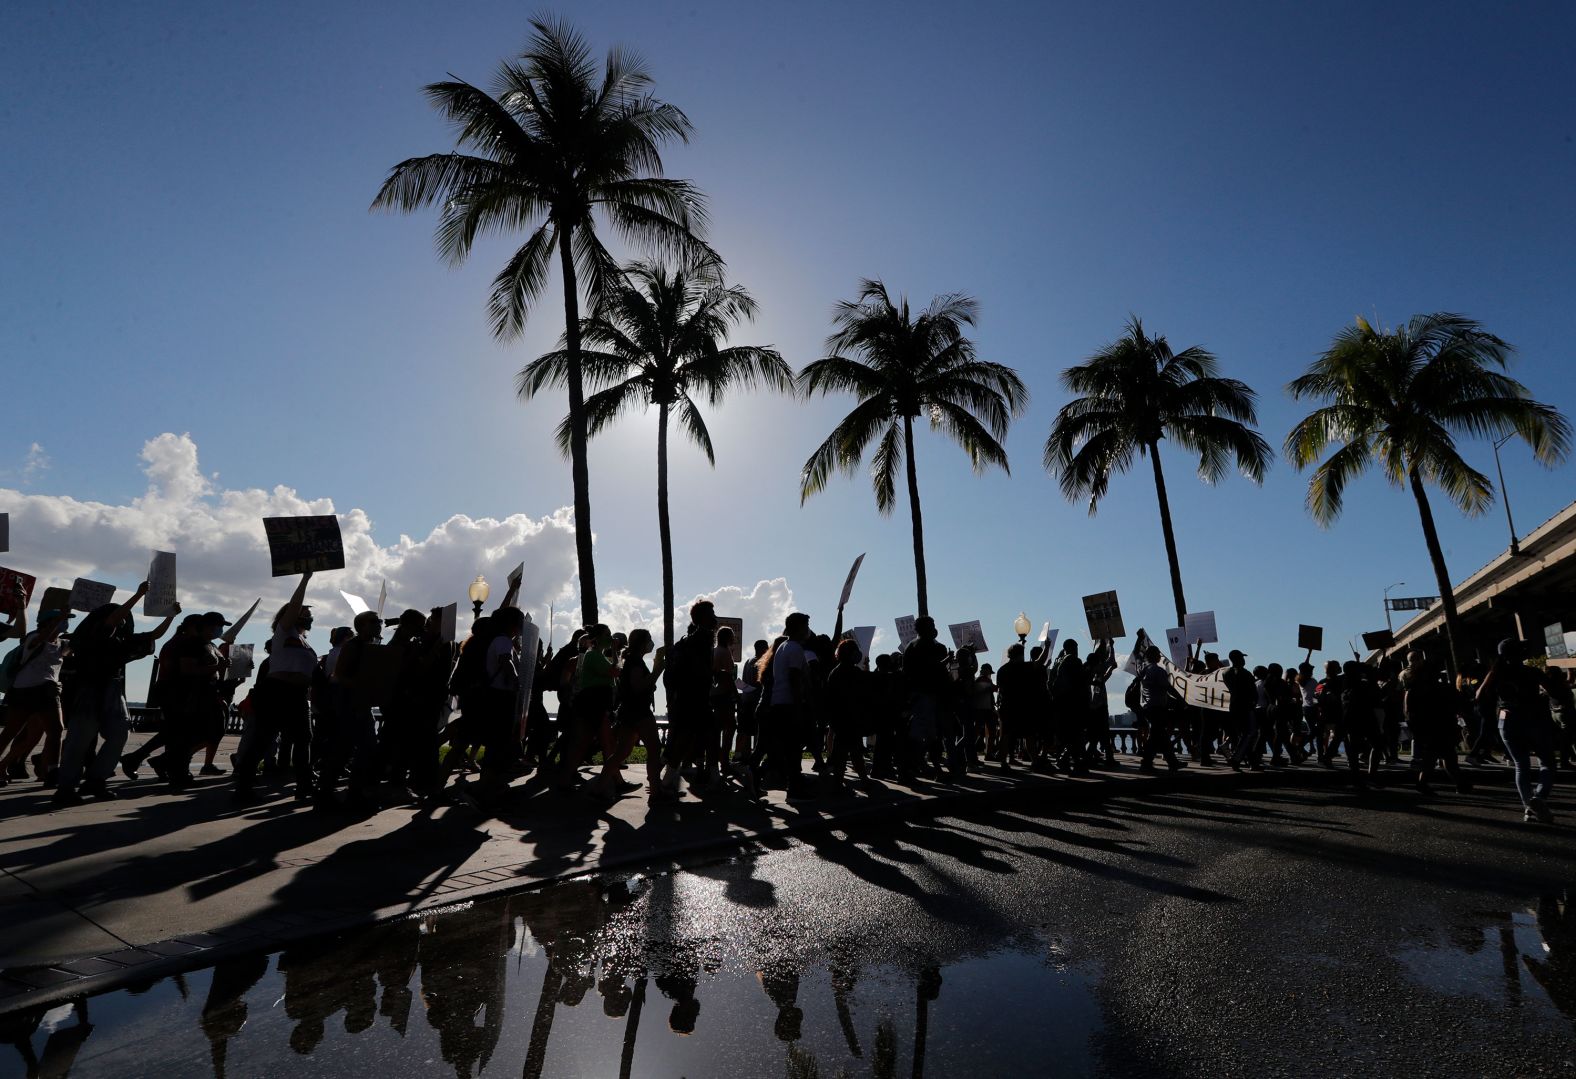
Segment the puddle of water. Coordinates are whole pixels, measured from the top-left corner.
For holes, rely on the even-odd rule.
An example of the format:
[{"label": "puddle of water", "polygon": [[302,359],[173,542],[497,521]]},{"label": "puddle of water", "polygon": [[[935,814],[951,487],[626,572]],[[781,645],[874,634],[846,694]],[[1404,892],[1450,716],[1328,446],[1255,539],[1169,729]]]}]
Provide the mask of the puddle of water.
[{"label": "puddle of water", "polygon": [[701,1075],[814,1077],[1025,1074],[1055,1060],[1058,1075],[1095,1074],[1090,1045],[1101,1024],[1094,972],[1064,963],[1053,941],[985,942],[947,932],[951,955],[874,954],[833,925],[820,940],[800,922],[784,931],[781,916],[753,921],[750,905],[725,898],[739,887],[726,870],[659,878],[579,882],[385,925],[329,942],[313,942],[61,1006],[0,1019],[0,1075],[285,1074],[586,1076]]},{"label": "puddle of water", "polygon": [[1410,977],[1424,986],[1447,995],[1500,1003],[1535,1016],[1564,1021],[1576,1028],[1576,894],[1569,890],[1545,895],[1525,908],[1506,912],[1482,912],[1469,922],[1453,927],[1439,939],[1404,949],[1397,958]]}]

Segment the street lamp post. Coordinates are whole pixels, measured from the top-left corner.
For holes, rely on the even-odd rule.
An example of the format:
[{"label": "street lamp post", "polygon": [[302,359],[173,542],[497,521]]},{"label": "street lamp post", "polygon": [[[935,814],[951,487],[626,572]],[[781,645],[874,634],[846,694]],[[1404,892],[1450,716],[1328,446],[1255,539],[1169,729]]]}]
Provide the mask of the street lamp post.
[{"label": "street lamp post", "polygon": [[1500,448],[1508,441],[1515,436],[1514,432],[1493,442],[1493,450],[1495,459],[1501,497],[1504,505],[1510,537],[1509,550],[1510,555],[1515,556],[1520,554],[1518,541],[1512,518],[1499,452]]},{"label": "street lamp post", "polygon": [[490,594],[490,587],[484,576],[479,573],[468,589],[468,595],[473,605],[473,623],[481,618],[483,606]]},{"label": "street lamp post", "polygon": [[1384,605],[1387,630],[1393,634],[1393,628],[1388,600],[1388,593],[1394,588],[1402,586],[1406,583],[1403,581],[1388,585],[1384,590]]},{"label": "street lamp post", "polygon": [[1020,646],[1026,647],[1026,637],[1033,627],[1025,612],[1020,612],[1013,624],[1013,630],[1018,637]]}]

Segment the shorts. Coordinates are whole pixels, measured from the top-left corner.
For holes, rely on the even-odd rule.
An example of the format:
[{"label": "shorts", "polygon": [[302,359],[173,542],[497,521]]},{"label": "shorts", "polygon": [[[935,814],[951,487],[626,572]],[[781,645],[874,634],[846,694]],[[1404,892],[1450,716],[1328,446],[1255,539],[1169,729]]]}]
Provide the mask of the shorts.
[{"label": "shorts", "polygon": [[14,716],[29,715],[46,712],[58,715],[61,703],[61,691],[58,683],[46,681],[37,685],[23,688],[13,688],[6,696],[7,712]]}]

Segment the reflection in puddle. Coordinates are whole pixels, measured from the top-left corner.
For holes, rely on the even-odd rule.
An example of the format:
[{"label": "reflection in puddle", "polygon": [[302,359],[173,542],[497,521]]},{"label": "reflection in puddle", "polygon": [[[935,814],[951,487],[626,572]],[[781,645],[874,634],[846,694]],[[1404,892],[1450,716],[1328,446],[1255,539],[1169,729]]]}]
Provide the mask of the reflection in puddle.
[{"label": "reflection in puddle", "polygon": [[1529,908],[1503,913],[1484,912],[1471,924],[1454,927],[1442,942],[1421,945],[1404,950],[1397,958],[1412,977],[1425,986],[1448,995],[1504,1002],[1508,1006],[1560,1018],[1576,1026],[1576,896],[1569,891],[1545,895]]},{"label": "reflection in puddle", "polygon": [[64,1076],[147,1074],[279,1075],[304,1068],[312,1074],[593,1076],[698,1075],[819,1077],[1020,1074],[1055,1059],[1059,1075],[1093,1074],[1090,1042],[1101,1026],[1093,973],[1065,963],[1051,940],[1007,941],[941,924],[911,927],[947,945],[925,954],[872,944],[857,923],[816,925],[814,912],[797,918],[733,901],[749,868],[732,866],[661,876],[578,882],[379,926],[331,941],[307,943],[56,1008],[0,1018],[1,1075],[15,1071],[18,1053],[26,1075]]}]

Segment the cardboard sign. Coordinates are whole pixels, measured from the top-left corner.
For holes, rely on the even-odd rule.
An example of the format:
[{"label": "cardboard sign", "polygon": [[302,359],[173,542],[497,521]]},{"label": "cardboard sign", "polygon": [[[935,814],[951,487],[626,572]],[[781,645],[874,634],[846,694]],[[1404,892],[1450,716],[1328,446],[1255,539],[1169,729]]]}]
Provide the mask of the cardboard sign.
[{"label": "cardboard sign", "polygon": [[9,551],[9,513],[0,513],[0,553]]},{"label": "cardboard sign", "polygon": [[143,614],[152,617],[165,617],[174,613],[177,600],[176,571],[176,553],[155,551],[147,574],[148,590],[144,598]]},{"label": "cardboard sign", "polygon": [[40,618],[44,611],[55,610],[66,612],[70,610],[70,589],[58,587],[48,587],[43,592],[40,604]]},{"label": "cardboard sign", "polygon": [[854,561],[845,581],[837,608],[841,610],[846,606],[850,599],[855,580],[866,554],[861,553]]},{"label": "cardboard sign", "polygon": [[443,640],[449,643],[455,643],[457,636],[458,603],[451,603],[440,609],[440,635]]},{"label": "cardboard sign", "polygon": [[733,632],[732,657],[735,664],[741,663],[742,659],[743,625],[742,618],[717,616],[718,628],[726,626],[732,628]]},{"label": "cardboard sign", "polygon": [[1172,628],[1166,630],[1167,649],[1173,663],[1184,670],[1188,667],[1189,651],[1189,639],[1186,635],[1185,628]]},{"label": "cardboard sign", "polygon": [[364,613],[369,613],[371,609],[361,597],[341,590],[340,594],[351,610],[353,618]]},{"label": "cardboard sign", "polygon": [[1323,631],[1322,627],[1300,624],[1298,630],[1298,648],[1307,650],[1322,651],[1322,639]]},{"label": "cardboard sign", "polygon": [[895,624],[899,642],[899,652],[905,650],[908,645],[918,638],[915,629],[916,616],[902,616],[895,619]]},{"label": "cardboard sign", "polygon": [[308,571],[343,569],[345,565],[343,545],[337,516],[319,516],[279,517],[263,519],[272,563],[271,575],[275,577],[300,575]]},{"label": "cardboard sign", "polygon": [[859,648],[863,659],[861,664],[868,667],[871,656],[871,651],[876,630],[875,626],[862,626],[853,628],[850,632]]},{"label": "cardboard sign", "polygon": [[73,584],[70,596],[71,610],[89,612],[100,606],[113,602],[116,588],[112,585],[81,578],[77,578]]},{"label": "cardboard sign", "polygon": [[1214,610],[1185,614],[1183,628],[1185,632],[1184,640],[1189,648],[1199,643],[1217,643],[1219,639],[1216,624],[1216,618]]},{"label": "cardboard sign", "polygon": [[[15,615],[23,613],[30,602],[36,583],[35,577],[10,569],[0,568],[0,612]],[[17,597],[17,590],[20,585],[22,596],[19,605]]]},{"label": "cardboard sign", "polygon": [[1364,642],[1365,647],[1371,650],[1385,650],[1394,644],[1394,635],[1392,631],[1388,630],[1366,632],[1361,635]]},{"label": "cardboard sign", "polygon": [[1090,636],[1093,640],[1116,639],[1126,636],[1116,591],[1109,591],[1082,597]]},{"label": "cardboard sign", "polygon": [[254,669],[254,644],[232,644],[229,651],[228,679],[238,681],[243,681],[249,677]]},{"label": "cardboard sign", "polygon": [[969,622],[958,624],[952,624],[948,627],[956,649],[960,650],[966,646],[972,646],[977,655],[987,654],[987,647],[983,633],[981,622],[977,619]]},{"label": "cardboard sign", "polygon": [[234,642],[242,629],[247,623],[260,604],[259,598],[231,626],[227,627],[223,634],[223,639],[229,642]]}]

